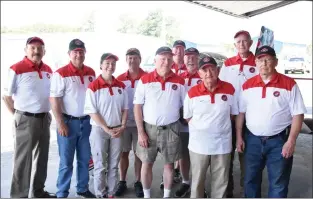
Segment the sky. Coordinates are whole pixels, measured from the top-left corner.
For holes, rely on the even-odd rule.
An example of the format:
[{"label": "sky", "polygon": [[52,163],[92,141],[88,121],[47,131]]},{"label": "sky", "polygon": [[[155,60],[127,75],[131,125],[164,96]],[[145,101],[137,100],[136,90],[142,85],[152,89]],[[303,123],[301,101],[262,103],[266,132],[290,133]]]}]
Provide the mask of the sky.
[{"label": "sky", "polygon": [[242,19],[236,18],[192,4],[181,1],[133,1],[129,2],[117,1],[90,1],[86,2],[82,1],[76,1],[72,2],[68,1],[30,1],[26,2],[12,1],[1,1],[1,26],[14,27],[31,24],[38,22],[62,24],[67,25],[76,25],[81,24],[91,11],[95,11],[96,15],[97,23],[101,25],[102,30],[115,29],[118,24],[118,18],[121,14],[128,13],[134,18],[143,18],[151,10],[158,8],[163,8],[165,15],[172,16],[178,19],[182,28],[182,38],[190,41],[202,43],[208,43],[224,41],[225,43],[232,42],[234,33],[242,29],[249,30],[252,36],[258,36],[262,25],[274,29],[275,39],[286,42],[302,43],[306,44],[312,41],[312,1],[300,1],[273,11],[253,17],[250,19]]}]

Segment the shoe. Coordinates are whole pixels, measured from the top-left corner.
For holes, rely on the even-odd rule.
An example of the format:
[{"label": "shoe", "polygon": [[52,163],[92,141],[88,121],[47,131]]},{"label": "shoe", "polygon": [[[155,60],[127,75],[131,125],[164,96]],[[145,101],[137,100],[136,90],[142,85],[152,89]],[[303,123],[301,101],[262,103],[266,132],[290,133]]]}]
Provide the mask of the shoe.
[{"label": "shoe", "polygon": [[43,190],[44,189],[40,190],[34,191],[33,197],[36,198],[57,198],[57,197],[56,195]]},{"label": "shoe", "polygon": [[208,196],[206,190],[204,192],[204,198],[208,198]]},{"label": "shoe", "polygon": [[96,196],[88,190],[85,192],[81,192],[83,193],[78,192],[76,193],[76,197],[79,198],[96,198]]},{"label": "shoe", "polygon": [[174,169],[174,177],[173,182],[175,183],[179,183],[181,180],[181,175],[179,169]]},{"label": "shoe", "polygon": [[163,190],[164,188],[163,176],[162,176],[160,185],[160,189]]},{"label": "shoe", "polygon": [[179,188],[175,193],[175,197],[179,198],[184,197],[190,192],[190,185],[188,184],[182,183]]},{"label": "shoe", "polygon": [[143,187],[141,182],[138,181],[134,183],[134,186],[137,199],[138,198],[143,198],[144,196]]},{"label": "shoe", "polygon": [[115,198],[115,196],[113,195],[108,195],[108,198]]},{"label": "shoe", "polygon": [[118,186],[117,184],[117,189],[115,193],[115,196],[122,196],[127,189],[126,181],[119,181]]}]

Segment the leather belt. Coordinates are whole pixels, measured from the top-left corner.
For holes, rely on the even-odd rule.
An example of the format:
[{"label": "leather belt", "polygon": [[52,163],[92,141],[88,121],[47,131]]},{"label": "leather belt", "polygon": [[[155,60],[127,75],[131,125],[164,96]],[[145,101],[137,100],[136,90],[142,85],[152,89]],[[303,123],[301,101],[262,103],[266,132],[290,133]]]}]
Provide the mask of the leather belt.
[{"label": "leather belt", "polygon": [[16,110],[16,113],[23,115],[28,116],[39,118],[43,118],[49,113],[33,113],[27,112]]},{"label": "leather belt", "polygon": [[90,117],[89,115],[84,116],[80,117],[76,117],[69,115],[68,115],[64,113],[63,112],[63,116],[67,118],[67,119],[76,120],[83,120],[91,118]]}]

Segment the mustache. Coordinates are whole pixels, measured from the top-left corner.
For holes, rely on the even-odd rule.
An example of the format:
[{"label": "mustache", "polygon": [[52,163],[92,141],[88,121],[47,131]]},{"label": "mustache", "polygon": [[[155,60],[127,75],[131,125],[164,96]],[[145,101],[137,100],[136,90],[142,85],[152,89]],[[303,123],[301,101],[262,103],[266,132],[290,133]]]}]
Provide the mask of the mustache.
[{"label": "mustache", "polygon": [[41,53],[36,53],[34,54],[32,55],[34,56],[41,56]]}]

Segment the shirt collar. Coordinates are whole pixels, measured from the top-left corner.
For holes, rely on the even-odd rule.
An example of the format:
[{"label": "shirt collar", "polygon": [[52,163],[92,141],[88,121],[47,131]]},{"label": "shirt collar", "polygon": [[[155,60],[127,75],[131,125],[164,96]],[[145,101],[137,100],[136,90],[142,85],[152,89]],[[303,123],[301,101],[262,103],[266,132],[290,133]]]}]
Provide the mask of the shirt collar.
[{"label": "shirt collar", "polygon": [[[200,91],[204,93],[212,93],[208,91],[204,84],[204,81],[202,81],[200,85]],[[217,84],[216,88],[212,94],[215,94],[222,85],[222,81],[218,78],[217,80]]]},{"label": "shirt collar", "polygon": [[153,73],[154,78],[158,80],[158,81],[165,81],[169,79],[170,78],[176,74],[174,72],[170,70],[169,75],[165,78],[167,79],[163,80],[163,78],[157,73],[156,68]]},{"label": "shirt collar", "polygon": [[117,81],[115,77],[113,75],[112,78],[112,84],[109,84],[106,82],[105,81],[101,75],[99,75],[98,79],[99,83],[103,86],[106,86],[111,87],[117,85]]},{"label": "shirt collar", "polygon": [[251,59],[254,60],[255,60],[255,58],[252,52],[249,52],[249,54],[246,60],[244,62],[242,59],[240,55],[239,56],[239,52],[237,55],[236,58],[237,63],[247,62],[247,61]]},{"label": "shirt collar", "polygon": [[[279,75],[280,77],[279,73],[275,70],[274,74],[273,74],[271,79],[269,83],[278,83],[279,79]],[[260,74],[259,74],[256,79],[257,83],[264,83],[262,79]]]},{"label": "shirt collar", "polygon": [[191,74],[187,72],[189,71],[184,71],[186,72],[183,72],[180,76],[184,78],[190,78],[188,79],[196,78],[200,78],[199,74],[197,73],[199,72],[193,73],[195,74],[189,75]]},{"label": "shirt collar", "polygon": [[[139,76],[138,74],[137,78],[133,79],[134,80],[138,80],[142,77],[141,76],[145,74],[145,73],[140,67],[139,69]],[[131,78],[129,72],[129,70],[128,70],[125,75],[126,79],[131,80],[133,80]]]},{"label": "shirt collar", "polygon": [[[69,66],[70,70],[75,73],[79,73],[80,72],[72,63],[71,61],[69,64]],[[86,68],[84,64],[82,68],[82,73],[85,74],[86,72]]]},{"label": "shirt collar", "polygon": [[[26,65],[32,68],[36,68],[37,66],[36,64],[29,59],[28,59],[26,55],[23,60],[24,62],[25,64],[26,62]],[[39,67],[41,67],[43,64],[42,60],[41,62],[38,66]]]}]

